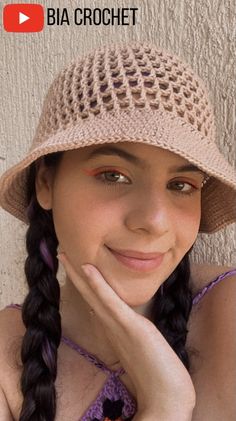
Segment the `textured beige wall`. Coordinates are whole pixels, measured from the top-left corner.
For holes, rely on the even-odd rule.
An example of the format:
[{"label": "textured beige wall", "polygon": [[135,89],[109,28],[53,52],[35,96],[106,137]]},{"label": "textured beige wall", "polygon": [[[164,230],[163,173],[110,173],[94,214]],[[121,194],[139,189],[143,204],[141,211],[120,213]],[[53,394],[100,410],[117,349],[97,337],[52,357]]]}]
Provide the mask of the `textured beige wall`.
[{"label": "textured beige wall", "polygon": [[[183,57],[205,81],[210,91],[210,97],[215,107],[217,131],[217,141],[221,150],[234,166],[236,161],[235,123],[236,109],[235,103],[236,93],[236,0],[177,0],[147,0],[79,1],[48,0],[39,2],[48,7],[66,7],[70,10],[80,7],[100,8],[107,7],[139,7],[136,26],[76,26],[70,25],[47,27],[41,33],[23,34],[8,33],[1,30],[0,45],[1,56],[0,65],[0,174],[23,157],[29,147],[38,119],[44,95],[55,74],[69,61],[74,57],[104,43],[131,40],[149,40]],[[0,309],[11,302],[21,302],[26,289],[24,274],[25,246],[24,242],[25,225],[0,208]],[[220,264],[236,265],[236,224],[232,225],[216,234],[199,236],[192,258],[199,262],[214,262]],[[14,2],[3,0],[0,7]],[[38,3],[33,0],[29,3]]]}]

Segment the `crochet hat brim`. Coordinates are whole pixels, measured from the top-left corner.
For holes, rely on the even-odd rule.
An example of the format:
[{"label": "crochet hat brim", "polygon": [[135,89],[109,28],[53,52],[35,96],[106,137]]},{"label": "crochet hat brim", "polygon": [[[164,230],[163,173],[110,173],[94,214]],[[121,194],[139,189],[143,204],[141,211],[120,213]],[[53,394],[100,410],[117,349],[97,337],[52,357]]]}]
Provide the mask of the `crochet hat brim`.
[{"label": "crochet hat brim", "polygon": [[53,152],[70,150],[97,144],[124,142],[138,142],[163,148],[179,155],[197,166],[211,176],[202,190],[202,198],[201,219],[199,232],[211,233],[215,232],[229,224],[236,221],[236,173],[218,149],[216,145],[193,128],[191,124],[185,122],[179,117],[157,110],[140,110],[136,109],[131,111],[122,111],[116,114],[112,112],[87,119],[69,128],[60,131],[46,139],[38,145],[34,143],[25,158],[5,172],[0,179],[0,205],[13,216],[28,224],[26,212],[26,185],[30,164],[42,156]]}]

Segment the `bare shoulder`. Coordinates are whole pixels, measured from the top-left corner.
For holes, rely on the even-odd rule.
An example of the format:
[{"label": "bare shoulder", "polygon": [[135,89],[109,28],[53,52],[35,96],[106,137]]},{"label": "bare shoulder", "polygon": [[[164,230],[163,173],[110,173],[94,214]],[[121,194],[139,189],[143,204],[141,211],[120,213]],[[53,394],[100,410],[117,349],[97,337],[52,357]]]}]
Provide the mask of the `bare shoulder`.
[{"label": "bare shoulder", "polygon": [[9,380],[15,377],[20,368],[20,350],[23,336],[25,331],[23,323],[21,317],[21,313],[18,309],[7,308],[0,311],[0,333],[1,331],[0,340],[0,359],[1,385],[4,389]]},{"label": "bare shoulder", "polygon": [[5,308],[0,311],[0,332],[1,330],[0,340],[1,350],[6,349],[9,343],[15,343],[21,341],[23,336],[25,332],[25,328],[21,316],[21,310],[12,308]]},{"label": "bare shoulder", "polygon": [[[225,266],[221,265],[204,263],[205,264],[199,263],[195,263],[191,262],[190,269],[191,267],[191,278],[193,283],[194,289],[194,293],[199,291],[205,287],[210,282],[222,274],[226,272],[231,270],[236,269],[236,265],[234,266]],[[233,277],[236,275],[233,275],[229,277]]]},{"label": "bare shoulder", "polygon": [[[20,390],[20,383],[19,381],[22,370],[22,365],[20,355],[22,340],[25,330],[21,317],[21,311],[13,308],[6,308],[0,311],[0,333],[1,331],[0,340],[0,387],[5,398],[5,407],[0,400],[2,406],[1,410],[6,412],[9,416],[1,417],[0,418],[8,420],[18,419],[19,409],[21,407],[22,401]],[[9,410],[12,415],[10,418]]]},{"label": "bare shoulder", "polygon": [[[206,294],[203,297],[195,307],[194,312],[199,313],[198,322],[201,317],[205,328],[206,327],[214,324],[218,333],[217,326],[224,325],[232,328],[232,334],[233,332],[233,327],[236,322],[236,308],[235,304],[236,300],[236,273],[232,274],[228,274],[222,281],[218,283]],[[194,284],[194,288],[198,291],[205,287],[210,282],[226,272],[236,269],[236,267],[234,266],[200,265],[192,265],[193,268],[191,276]],[[224,330],[227,335],[228,330],[225,326]]]},{"label": "bare shoulder", "polygon": [[[236,317],[236,273],[228,276],[211,289],[194,308],[189,321],[189,331],[187,345],[198,351],[198,357],[191,360],[192,366],[192,378],[197,395],[198,401],[193,416],[193,420],[203,419],[204,414],[208,414],[210,420],[226,419],[231,420],[235,419],[236,415],[236,404],[234,393],[236,386],[236,337],[235,333]],[[217,266],[205,265],[199,268],[195,268],[195,275],[199,274],[197,282],[198,289],[202,288],[212,280],[223,273],[236,268],[229,266]]]},{"label": "bare shoulder", "polygon": [[[1,310],[0,311],[0,327],[2,335],[0,337],[0,341],[3,342],[9,340],[10,338],[15,339],[20,337],[24,334],[25,330],[25,329],[21,316],[21,310],[13,308],[5,308]],[[3,343],[0,344],[3,345]]]},{"label": "bare shoulder", "polygon": [[[236,324],[236,308],[235,304],[236,300],[236,273],[234,274],[229,274],[206,293],[197,304],[193,306],[191,316],[189,321],[192,329],[191,334],[193,342],[198,342],[199,346],[205,347],[207,341],[210,341],[213,335],[215,340],[216,331],[218,335],[220,331],[220,327],[223,328],[219,338],[224,344],[224,340],[229,335],[235,336],[234,332],[234,328]],[[200,265],[196,264],[192,266],[191,277],[194,285],[195,293],[201,290],[213,280],[222,274],[223,274],[236,268],[234,266]],[[219,350],[219,346],[215,350]]]}]

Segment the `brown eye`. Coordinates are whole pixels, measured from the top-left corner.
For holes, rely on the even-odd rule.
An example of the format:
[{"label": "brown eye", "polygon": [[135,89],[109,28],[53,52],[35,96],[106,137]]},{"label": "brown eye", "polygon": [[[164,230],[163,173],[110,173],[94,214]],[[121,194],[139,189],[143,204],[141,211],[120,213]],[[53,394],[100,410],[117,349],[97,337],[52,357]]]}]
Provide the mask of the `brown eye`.
[{"label": "brown eye", "polygon": [[168,186],[171,186],[170,189],[175,191],[178,193],[186,195],[190,195],[199,190],[198,188],[189,183],[185,181],[173,181],[169,183]]},{"label": "brown eye", "polygon": [[[96,174],[96,179],[97,179],[108,185],[115,185],[113,186],[120,184],[130,184],[128,177],[116,170],[105,170],[107,171],[103,171]],[[128,180],[128,182],[123,180]]]}]

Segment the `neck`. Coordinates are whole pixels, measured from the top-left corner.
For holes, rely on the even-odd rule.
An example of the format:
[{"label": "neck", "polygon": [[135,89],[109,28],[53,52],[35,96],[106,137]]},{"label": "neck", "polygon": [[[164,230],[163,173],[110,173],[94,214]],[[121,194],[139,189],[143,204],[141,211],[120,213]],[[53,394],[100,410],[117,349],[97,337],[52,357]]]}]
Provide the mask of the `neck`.
[{"label": "neck", "polygon": [[[64,335],[91,353],[95,355],[109,367],[111,367],[117,363],[119,358],[116,354],[115,351],[110,342],[105,331],[103,324],[96,315],[91,313],[91,308],[70,280],[66,277],[65,283],[61,288],[61,308],[60,308],[62,323],[62,331]],[[132,307],[134,311],[148,318],[149,318],[149,314],[150,302],[140,306]]]}]

